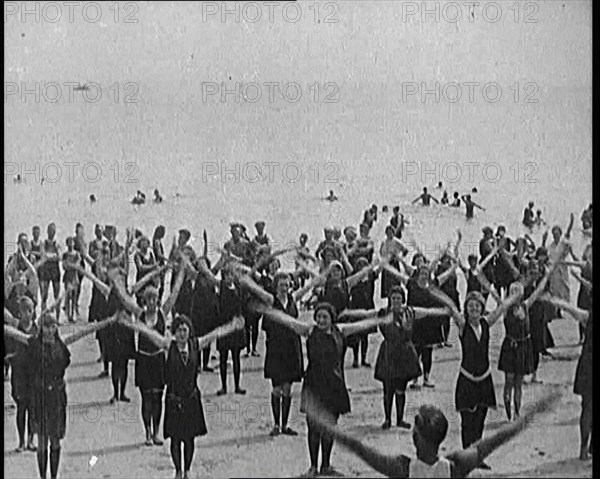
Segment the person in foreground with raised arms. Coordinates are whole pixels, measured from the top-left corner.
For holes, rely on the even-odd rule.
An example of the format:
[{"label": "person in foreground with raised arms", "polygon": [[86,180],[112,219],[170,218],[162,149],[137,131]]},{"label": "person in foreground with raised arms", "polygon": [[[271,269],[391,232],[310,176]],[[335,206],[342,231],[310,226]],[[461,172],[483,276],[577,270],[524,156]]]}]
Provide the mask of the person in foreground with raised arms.
[{"label": "person in foreground with raised arms", "polygon": [[378,472],[388,477],[401,478],[419,477],[458,478],[466,477],[497,449],[526,429],[532,422],[535,416],[551,409],[560,397],[559,393],[553,392],[536,403],[530,411],[517,421],[504,426],[487,438],[479,440],[466,449],[454,451],[444,457],[439,455],[439,449],[445,438],[448,430],[448,420],[440,409],[427,403],[420,407],[414,421],[413,440],[416,450],[416,459],[403,454],[395,455],[386,455],[369,446],[347,433],[341,431],[333,423],[333,417],[319,402],[316,396],[309,391],[306,398],[311,404],[307,414],[309,418],[318,429],[330,435]]},{"label": "person in foreground with raised arms", "polygon": [[[343,365],[344,353],[348,336],[372,329],[393,320],[393,315],[389,314],[384,317],[372,318],[378,314],[377,310],[358,312],[352,311],[353,318],[363,315],[363,320],[345,324],[337,323],[337,314],[335,309],[330,303],[319,303],[314,310],[313,321],[305,321],[293,318],[282,311],[259,304],[252,306],[270,319],[288,328],[296,334],[307,338],[307,348],[308,364],[304,378],[300,412],[307,412],[309,406],[306,401],[306,390],[311,389],[331,415],[333,425],[340,415],[350,412],[350,400],[346,386]],[[311,465],[304,477],[315,477],[320,474],[326,476],[341,476],[331,465],[330,460],[333,444],[333,436],[316,429],[312,421],[308,418],[308,445]],[[323,450],[320,473],[318,466],[319,449]]]}]

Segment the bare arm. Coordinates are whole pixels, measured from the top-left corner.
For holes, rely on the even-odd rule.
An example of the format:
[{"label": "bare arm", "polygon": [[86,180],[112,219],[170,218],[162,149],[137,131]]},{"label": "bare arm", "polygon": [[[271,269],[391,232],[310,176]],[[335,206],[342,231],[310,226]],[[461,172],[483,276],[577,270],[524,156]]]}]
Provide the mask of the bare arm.
[{"label": "bare arm", "polygon": [[351,322],[358,321],[375,317],[379,314],[379,309],[351,309],[346,309],[339,313],[338,318],[339,321],[347,322]]},{"label": "bare arm", "polygon": [[492,296],[496,304],[500,304],[502,300],[498,293],[487,279],[487,278],[478,268],[476,271],[476,275],[478,280],[483,288]]},{"label": "bare arm", "polygon": [[578,273],[574,271],[571,271],[572,276],[576,278],[588,291],[592,291],[592,283],[585,279]]},{"label": "bare arm", "polygon": [[487,315],[487,322],[490,327],[498,321],[506,313],[509,308],[521,300],[522,294],[518,293],[518,294],[509,295],[504,301],[501,301],[495,309]]},{"label": "bare arm", "polygon": [[111,324],[117,321],[117,317],[119,313],[118,313],[102,321],[97,322],[89,323],[80,329],[80,330],[69,335],[64,338],[63,341],[67,346],[77,341],[90,334],[102,329]]},{"label": "bare arm", "polygon": [[357,284],[364,278],[368,276],[378,265],[374,263],[364,268],[360,271],[351,276],[347,280],[347,285],[349,290],[353,288]]},{"label": "bare arm", "polygon": [[245,275],[240,278],[240,285],[249,291],[261,301],[269,306],[273,306],[274,301],[274,297],[269,293],[262,288],[248,276]]},{"label": "bare arm", "polygon": [[13,317],[9,310],[5,307],[4,310],[4,324],[12,326],[16,328],[19,324],[19,320]]},{"label": "bare arm", "polygon": [[292,317],[281,311],[274,308],[259,304],[253,304],[252,308],[256,311],[261,313],[270,319],[286,327],[295,333],[301,336],[308,336],[315,324],[306,323]]},{"label": "bare arm", "polygon": [[206,335],[198,338],[198,345],[200,350],[204,349],[214,341],[220,338],[228,335],[234,332],[239,330],[243,330],[245,326],[245,322],[243,316],[235,316],[231,321],[226,324],[216,328],[210,332]]},{"label": "bare arm", "polygon": [[[198,269],[198,273],[203,275],[213,286],[217,286],[221,283],[213,272],[214,270],[219,271],[222,267],[223,261],[222,263],[223,255],[221,257],[215,266],[215,268],[211,271],[207,266],[202,260],[197,262]],[[216,266],[220,264],[219,268],[218,270]]]},{"label": "bare arm", "polygon": [[150,265],[144,265],[141,260],[141,256],[139,252],[134,255],[134,261],[137,271],[144,274],[145,275],[151,272],[157,268],[157,263],[154,263]]},{"label": "bare arm", "polygon": [[[453,301],[442,291],[436,287],[430,285],[429,290],[430,294],[441,302],[446,305],[459,330],[459,333],[462,334],[466,322],[464,317],[457,308]],[[448,312],[444,313],[448,315]]]},{"label": "bare arm", "polygon": [[39,282],[38,278],[37,271],[33,265],[26,256],[21,248],[19,250],[19,254],[26,265],[27,271],[28,284],[27,286],[30,293],[36,298],[39,290]]},{"label": "bare arm", "polygon": [[157,346],[162,349],[166,349],[170,345],[173,340],[173,337],[166,337],[162,335],[155,330],[149,327],[145,324],[140,322],[134,322],[124,314],[118,320],[120,324],[140,334],[144,335]]},{"label": "bare arm", "polygon": [[453,265],[437,277],[438,282],[440,286],[446,282],[450,277],[456,274],[455,272],[459,265],[457,261]]},{"label": "bare arm", "polygon": [[384,269],[394,276],[399,279],[404,283],[407,283],[410,278],[406,275],[391,266],[387,261],[383,260],[380,264],[383,269]]},{"label": "bare arm", "polygon": [[570,239],[571,233],[573,226],[574,222],[574,218],[575,218],[573,213],[570,214],[570,220],[567,229],[565,233],[565,237],[566,239]]},{"label": "bare arm", "polygon": [[54,301],[54,302],[49,305],[41,312],[40,317],[48,313],[50,313],[58,309],[61,305],[62,300],[63,298],[64,292],[61,292],[58,297]]},{"label": "bare arm", "polygon": [[565,241],[561,241],[553,257],[550,261],[550,264],[544,276],[538,285],[535,290],[525,302],[526,306],[527,307],[531,306],[538,299],[540,295],[545,289],[548,282],[557,265],[564,257],[570,249],[570,244]]},{"label": "bare arm", "polygon": [[375,329],[379,326],[383,324],[390,323],[393,321],[393,314],[390,312],[383,317],[370,319],[365,319],[357,322],[351,323],[345,323],[337,325],[340,330],[345,337],[355,334],[358,334],[364,332]]},{"label": "bare arm", "polygon": [[114,270],[108,272],[109,277],[112,281],[113,287],[120,298],[123,305],[126,309],[135,315],[138,316],[142,314],[143,310],[137,303],[128,293],[124,284],[122,280]]},{"label": "bare arm", "polygon": [[564,260],[559,262],[562,264],[566,264],[565,265],[574,267],[578,267],[580,268],[585,266],[587,262],[583,261],[566,261]]},{"label": "bare arm", "polygon": [[415,315],[415,319],[421,319],[429,317],[449,316],[452,315],[451,309],[447,307],[426,308],[420,307],[413,307]]},{"label": "bare arm", "polygon": [[4,332],[5,338],[11,338],[23,344],[28,345],[30,336],[19,330],[17,328],[5,323],[4,326]]},{"label": "bare arm", "polygon": [[293,293],[293,297],[295,301],[299,301],[307,293],[312,289],[317,286],[318,286],[324,282],[327,274],[327,270],[326,272],[318,276],[316,276],[307,281],[303,287]]},{"label": "bare arm", "polygon": [[570,314],[580,323],[585,326],[590,318],[590,311],[578,308],[568,302],[558,298],[548,293],[546,293],[540,296],[540,300],[549,302],[555,306],[566,311]]},{"label": "bare arm", "polygon": [[161,274],[166,270],[171,267],[171,263],[168,263],[160,267],[155,268],[151,271],[145,275],[136,283],[131,287],[132,294],[136,294],[151,281],[157,276]]},{"label": "bare arm", "polygon": [[78,264],[73,264],[69,267],[78,271],[84,276],[92,281],[92,282],[103,295],[105,298],[109,296],[111,287],[106,284],[99,279],[94,273],[90,272],[83,268]]},{"label": "bare arm", "polygon": [[465,477],[477,467],[491,454],[501,446],[509,441],[528,427],[533,422],[534,416],[549,410],[557,403],[560,396],[560,392],[553,392],[536,403],[533,408],[515,422],[503,426],[493,433],[478,441],[467,449],[455,451],[445,457],[455,463],[455,477]]},{"label": "bare arm", "polygon": [[308,390],[306,395],[308,406],[306,409],[308,418],[317,425],[319,429],[332,435],[334,439],[354,453],[375,470],[387,477],[404,478],[409,478],[409,467],[410,461],[408,457],[402,455],[398,456],[390,456],[382,454],[375,449],[365,445],[359,440],[346,433],[342,432],[338,427],[333,425],[335,422],[331,414],[321,405],[312,392]]},{"label": "bare arm", "polygon": [[171,293],[165,301],[162,307],[163,314],[166,315],[170,313],[176,302],[185,278],[186,269],[191,267],[186,257],[184,263],[180,269],[177,276]]}]

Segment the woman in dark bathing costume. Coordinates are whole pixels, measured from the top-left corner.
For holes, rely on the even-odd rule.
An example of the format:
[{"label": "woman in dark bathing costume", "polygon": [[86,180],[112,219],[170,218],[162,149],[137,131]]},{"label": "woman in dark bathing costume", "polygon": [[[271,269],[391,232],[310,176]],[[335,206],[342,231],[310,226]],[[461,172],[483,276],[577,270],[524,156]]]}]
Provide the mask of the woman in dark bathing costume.
[{"label": "woman in dark bathing costume", "polygon": [[48,457],[48,442],[50,442],[50,471],[52,479],[57,477],[61,448],[60,441],[65,437],[67,398],[64,376],[67,368],[70,364],[70,353],[67,346],[98,330],[115,322],[118,318],[114,316],[101,322],[88,324],[78,331],[64,338],[60,338],[56,316],[46,311],[41,318],[41,332],[36,336],[31,336],[5,325],[5,334],[25,345],[27,361],[26,376],[31,388],[31,408],[34,431],[38,436],[37,457],[40,477],[45,478],[47,473]]}]

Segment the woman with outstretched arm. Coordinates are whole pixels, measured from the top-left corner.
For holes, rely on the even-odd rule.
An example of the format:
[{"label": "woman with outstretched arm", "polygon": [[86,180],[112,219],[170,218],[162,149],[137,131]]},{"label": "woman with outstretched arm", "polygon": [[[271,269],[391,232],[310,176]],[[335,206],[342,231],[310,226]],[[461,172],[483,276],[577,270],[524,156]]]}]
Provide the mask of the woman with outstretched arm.
[{"label": "woman with outstretched arm", "polygon": [[[306,393],[309,388],[313,391],[331,414],[333,423],[337,422],[339,415],[350,412],[350,402],[344,376],[343,361],[347,336],[369,330],[393,319],[391,314],[383,318],[366,319],[348,324],[336,324],[337,314],[335,309],[330,303],[319,303],[314,310],[313,321],[305,321],[296,319],[277,309],[260,305],[253,306],[256,310],[261,312],[270,319],[286,327],[296,334],[307,338],[308,365],[305,373],[301,403],[301,412],[307,412]],[[319,448],[322,450],[322,460],[320,474],[325,476],[339,474],[331,467],[330,460],[333,443],[333,437],[316,429],[312,421],[308,419],[308,445],[311,465],[305,476],[314,478],[319,474],[318,467]]]},{"label": "woman with outstretched arm", "polygon": [[393,285],[389,291],[390,305],[387,311],[393,315],[393,321],[379,326],[381,332],[384,338],[379,350],[376,362],[374,378],[383,383],[383,399],[385,419],[382,428],[388,430],[391,426],[391,413],[394,397],[396,402],[397,427],[410,429],[410,424],[404,420],[404,411],[406,399],[406,387],[411,380],[418,378],[422,374],[417,353],[412,342],[412,332],[415,321],[425,321],[429,318],[450,314],[448,308],[427,308],[404,306],[405,293],[399,285]]},{"label": "woman with outstretched arm", "polygon": [[38,436],[37,458],[40,477],[45,478],[47,473],[48,457],[48,440],[50,444],[50,468],[51,478],[57,478],[60,455],[60,441],[65,437],[67,400],[66,385],[64,378],[66,370],[70,363],[70,353],[67,346],[98,330],[102,329],[116,321],[116,315],[99,323],[91,323],[64,338],[60,338],[56,317],[50,313],[45,313],[41,318],[41,333],[32,337],[10,326],[4,325],[4,335],[10,337],[26,346],[27,376],[30,387],[33,430]]},{"label": "woman with outstretched arm", "polygon": [[446,436],[448,429],[448,421],[444,414],[438,407],[428,404],[421,405],[415,418],[412,437],[416,452],[416,459],[403,454],[397,455],[385,455],[375,448],[366,445],[359,439],[342,431],[333,424],[333,417],[312,395],[308,396],[311,403],[308,416],[321,431],[330,435],[355,454],[375,470],[387,477],[399,478],[422,477],[434,477],[461,478],[466,477],[497,449],[508,442],[528,427],[536,416],[551,409],[561,396],[557,393],[552,393],[536,403],[534,407],[518,421],[504,426],[491,435],[476,442],[466,449],[454,451],[444,457],[439,455],[439,448]]},{"label": "woman with outstretched arm", "polygon": [[[174,319],[171,328],[175,337],[166,337],[142,322],[134,323],[125,319],[120,321],[123,325],[143,335],[160,349],[168,351],[165,367],[165,375],[167,390],[165,404],[164,439],[171,439],[170,450],[177,478],[188,478],[194,453],[194,438],[208,434],[201,399],[201,394],[197,384],[197,377],[200,360],[198,353],[213,341],[244,329],[244,319],[238,316],[228,323],[217,328],[203,337],[193,337],[192,322],[185,315],[177,315]],[[183,445],[183,476],[182,471],[182,443]]]},{"label": "woman with outstretched arm", "polygon": [[[461,431],[463,447],[467,448],[482,437],[485,419],[489,407],[496,408],[496,401],[489,360],[489,330],[510,308],[521,300],[523,289],[514,289],[505,300],[499,303],[495,310],[485,314],[485,301],[481,293],[473,292],[467,294],[462,315],[456,308],[450,298],[437,289],[432,288],[432,294],[452,309],[454,320],[458,328],[462,352],[461,366],[455,393],[455,406],[461,415]],[[554,265],[564,252],[564,246],[557,254],[553,261]],[[486,469],[490,467],[483,464],[479,466]],[[542,291],[540,287],[537,294]]]},{"label": "woman with outstretched arm", "polygon": [[[292,383],[301,381],[304,370],[302,347],[300,337],[288,328],[267,317],[263,319],[262,327],[266,334],[266,351],[264,367],[264,377],[271,380],[272,387],[271,398],[271,404],[275,424],[269,435],[273,436],[284,435],[294,436],[298,433],[288,426],[289,415],[291,410],[292,392]],[[287,314],[293,318],[298,318],[299,313],[295,298],[291,291],[291,280],[289,273],[278,271],[273,278],[273,294],[266,291],[259,286],[248,276],[240,277],[240,285],[264,303]]]}]

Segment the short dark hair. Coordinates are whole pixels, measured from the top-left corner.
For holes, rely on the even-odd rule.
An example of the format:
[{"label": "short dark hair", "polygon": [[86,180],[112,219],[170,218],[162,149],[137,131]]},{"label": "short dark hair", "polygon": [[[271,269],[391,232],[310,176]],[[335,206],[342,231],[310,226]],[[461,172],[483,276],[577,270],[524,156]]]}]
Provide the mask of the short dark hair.
[{"label": "short dark hair", "polygon": [[194,330],[193,325],[190,319],[185,315],[177,314],[173,320],[171,327],[171,330],[174,335],[177,330],[182,325],[186,325],[189,330],[189,336],[192,337],[194,336]]},{"label": "short dark hair", "polygon": [[321,310],[326,310],[329,314],[333,324],[337,321],[337,314],[336,310],[333,305],[327,302],[321,302],[316,305],[314,311],[314,319],[316,320],[317,313]]},{"label": "short dark hair", "polygon": [[278,287],[279,282],[284,279],[290,279],[290,274],[286,272],[280,271],[279,271],[274,275],[272,283],[273,289],[275,291]]},{"label": "short dark hair", "polygon": [[393,285],[390,289],[388,293],[388,297],[391,298],[393,294],[400,294],[402,298],[402,303],[405,303],[406,297],[404,290],[401,286],[397,285]]},{"label": "short dark hair", "polygon": [[422,437],[433,445],[438,446],[443,442],[447,434],[448,428],[448,420],[440,409],[430,404],[425,404],[420,407],[418,413],[415,417],[415,427],[417,427]]}]

